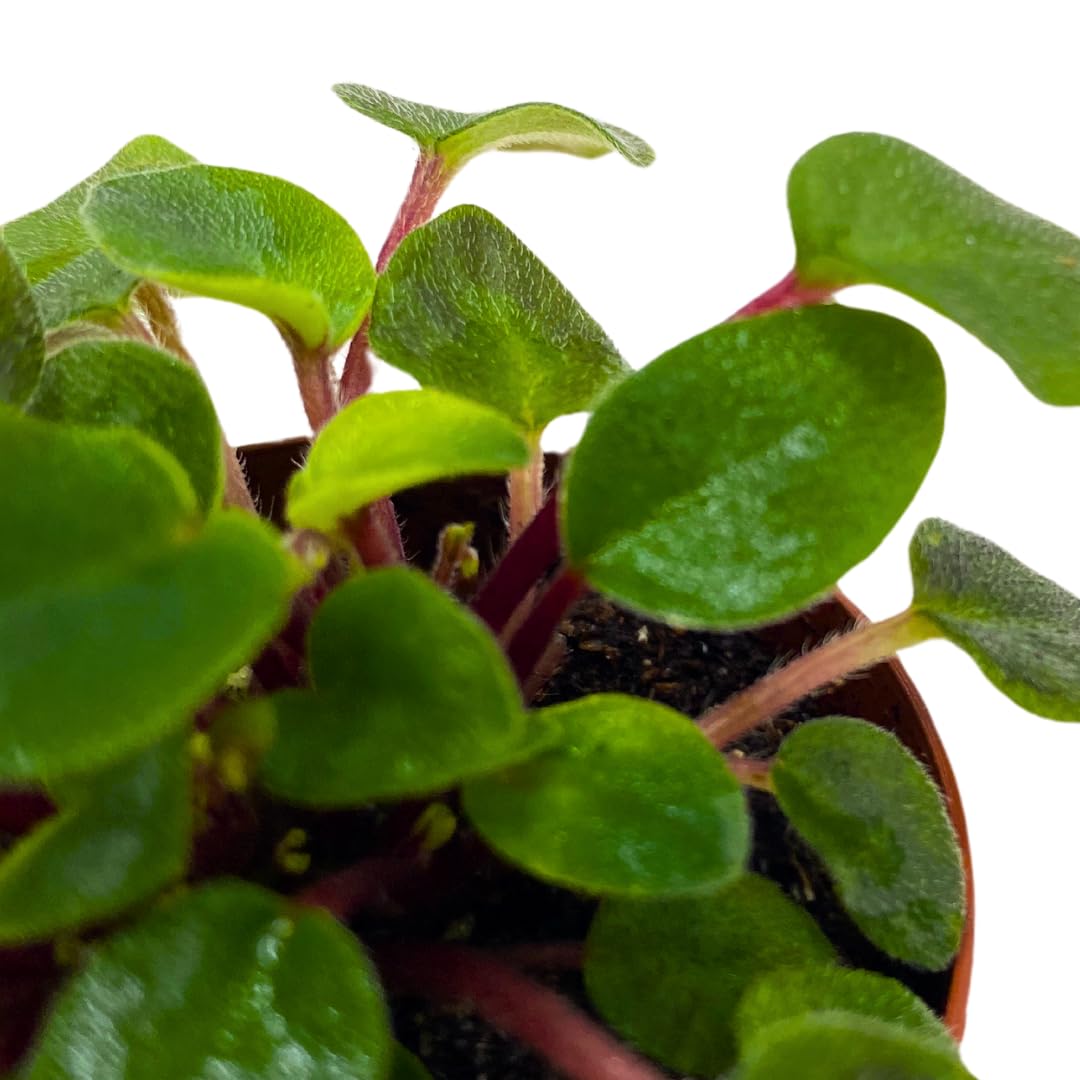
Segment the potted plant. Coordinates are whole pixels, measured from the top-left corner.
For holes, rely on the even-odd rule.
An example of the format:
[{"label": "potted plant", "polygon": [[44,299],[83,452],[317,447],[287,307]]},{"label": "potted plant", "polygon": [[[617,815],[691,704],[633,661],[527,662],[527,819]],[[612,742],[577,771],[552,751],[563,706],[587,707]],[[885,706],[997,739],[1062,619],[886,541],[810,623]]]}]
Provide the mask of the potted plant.
[{"label": "potted plant", "polygon": [[[985,539],[937,518],[912,538],[913,604],[893,618],[834,632],[851,615],[821,607],[842,574],[878,546],[922,483],[942,433],[945,379],[932,344],[904,322],[832,302],[840,287],[874,281],[913,295],[977,334],[1046,402],[1080,403],[1075,292],[1080,240],[997,199],[914,147],[880,135],[842,135],[813,148],[794,166],[788,192],[799,258],[793,272],[726,322],[676,346],[636,374],[553,274],[494,216],[469,205],[432,216],[447,183],[483,150],[541,149],[651,161],[642,139],[559,106],[533,103],[484,114],[451,113],[350,84],[335,89],[348,105],[417,139],[420,159],[398,218],[374,265],[346,221],[312,195],[279,178],[201,164],[162,138],[137,138],[84,184],[4,228],[0,253],[0,485],[5,532],[0,591],[0,992],[3,1065],[26,1077],[249,1076],[371,1077],[562,1075],[630,1080],[666,1075],[758,1077],[968,1077],[957,1050],[970,958],[970,870],[957,837],[963,820],[931,725],[901,743],[849,677],[929,637],[951,639],[1011,698],[1039,715],[1072,720],[1080,707],[1080,602]],[[282,499],[259,499],[287,528],[261,521],[240,459],[223,441],[212,404],[182,340],[169,295],[188,293],[243,303],[271,317],[289,347],[314,438]],[[539,435],[556,416],[593,413],[578,448],[546,476]],[[419,379],[422,390],[369,395],[372,352]],[[339,383],[331,358],[349,344]]]}]

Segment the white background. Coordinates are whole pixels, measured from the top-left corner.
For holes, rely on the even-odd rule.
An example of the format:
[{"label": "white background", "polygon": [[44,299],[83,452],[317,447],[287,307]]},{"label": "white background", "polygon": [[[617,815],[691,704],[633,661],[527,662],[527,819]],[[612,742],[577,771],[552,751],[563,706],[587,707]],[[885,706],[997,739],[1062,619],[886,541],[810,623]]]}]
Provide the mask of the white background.
[{"label": "white background", "polygon": [[[444,206],[475,201],[500,216],[555,270],[636,366],[721,319],[788,271],[793,254],[784,205],[786,171],[802,152],[827,135],[856,129],[886,132],[918,144],[1013,202],[1080,233],[1080,164],[1076,38],[1062,4],[1024,3],[1001,15],[983,3],[656,4],[511,3],[187,3],[168,8],[105,2],[0,6],[1,222],[35,208],[85,176],[138,133],[162,134],[204,161],[276,173],[306,187],[346,215],[375,255],[411,174],[411,142],[351,112],[329,92],[333,81],[361,81],[418,100],[469,111],[531,100],[554,100],[629,128],[654,143],[658,162],[643,171],[612,155],[594,162],[554,155],[487,155],[454,180]],[[1080,959],[1074,892],[1080,729],[1024,715],[986,686],[969,660],[944,643],[908,653],[909,668],[931,707],[964,791],[978,877],[978,941],[965,1058],[981,1080],[1080,1076],[1075,1040],[1076,972]],[[922,492],[887,542],[842,584],[873,617],[893,614],[910,598],[905,546],[915,522],[936,514],[988,535],[1073,591],[1080,592],[1076,535],[1080,415],[1029,398],[1004,363],[961,331],[903,298],[863,288],[841,299],[903,315],[932,336],[948,370],[949,412],[944,444]],[[233,443],[298,434],[305,428],[284,349],[267,322],[251,312],[205,301],[182,302],[188,343],[202,366]]]}]

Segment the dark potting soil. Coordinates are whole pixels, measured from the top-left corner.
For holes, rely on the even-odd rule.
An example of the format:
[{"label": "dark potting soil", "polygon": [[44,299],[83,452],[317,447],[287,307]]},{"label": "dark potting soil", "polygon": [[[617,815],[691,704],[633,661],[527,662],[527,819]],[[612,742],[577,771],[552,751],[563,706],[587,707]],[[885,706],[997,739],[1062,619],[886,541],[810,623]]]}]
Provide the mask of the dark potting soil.
[{"label": "dark potting soil", "polygon": [[[722,634],[681,631],[637,617],[598,597],[585,597],[561,626],[567,643],[567,657],[534,703],[539,706],[564,703],[594,692],[619,692],[650,698],[693,717],[762,676],[781,658],[754,633]],[[409,916],[405,922],[366,926],[362,931],[374,944],[384,935],[445,940],[487,946],[583,939],[596,906],[593,900],[538,882],[488,857],[474,836],[466,833],[453,842],[471,855],[475,870],[466,887],[454,893],[447,904]],[[748,796],[753,822],[751,869],[772,879],[813,915],[846,963],[886,973],[903,981],[939,1012],[943,1010],[952,972],[926,973],[895,962],[868,942],[841,908],[820,861],[787,824],[770,795],[752,790]],[[398,999],[393,1006],[396,1036],[424,1061],[436,1080],[556,1080],[560,1076],[545,1061],[465,1010],[446,1010],[415,999]],[[750,756],[770,756],[793,726],[818,714],[811,700],[744,739],[737,747]],[[578,972],[535,975],[591,1013]]]}]

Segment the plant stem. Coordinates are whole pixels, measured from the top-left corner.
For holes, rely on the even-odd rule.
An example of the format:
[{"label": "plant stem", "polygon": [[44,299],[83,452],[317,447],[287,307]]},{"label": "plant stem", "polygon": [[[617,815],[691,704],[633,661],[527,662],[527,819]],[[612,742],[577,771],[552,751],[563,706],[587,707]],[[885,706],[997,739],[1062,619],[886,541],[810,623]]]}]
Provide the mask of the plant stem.
[{"label": "plant stem", "polygon": [[359,912],[369,910],[396,911],[398,907],[394,899],[395,890],[415,879],[423,870],[422,864],[415,859],[390,856],[374,856],[362,860],[335,873],[320,879],[296,895],[293,900],[301,904],[320,907],[344,922]]},{"label": "plant stem", "polygon": [[[197,364],[183,343],[176,313],[161,287],[145,281],[136,291],[136,301],[145,313],[156,342],[192,368],[201,377]],[[257,513],[253,498],[247,483],[243,468],[236,451],[228,442],[222,432],[221,443],[225,474],[224,504]]]},{"label": "plant stem", "polygon": [[544,455],[537,437],[532,448],[532,455],[528,464],[520,468],[512,469],[508,476],[509,516],[509,535],[511,543],[517,539],[536,515],[543,502],[544,470]]},{"label": "plant stem", "polygon": [[557,993],[525,976],[500,959],[468,947],[443,944],[401,944],[382,947],[375,952],[376,965],[394,990],[447,1003],[468,1003],[485,1020],[540,1052],[555,1068],[573,1080],[662,1080],[662,1075],[654,1066],[638,1057]]},{"label": "plant stem", "polygon": [[463,563],[467,559],[475,557],[475,549],[471,546],[475,531],[475,524],[471,523],[448,523],[439,533],[435,558],[431,571],[432,580],[442,588],[450,589],[454,586]]},{"label": "plant stem", "polygon": [[484,582],[472,603],[473,610],[498,636],[521,602],[540,579],[559,559],[560,547],[557,488],[553,488],[542,508],[508,550]]},{"label": "plant stem", "polygon": [[771,777],[772,759],[751,759],[738,752],[733,752],[725,755],[728,767],[742,786],[766,792],[771,792],[775,789]]},{"label": "plant stem", "polygon": [[[417,161],[409,188],[377,259],[375,272],[382,274],[400,243],[409,232],[429,220],[452,175],[441,156],[422,150]],[[340,404],[344,405],[367,392],[372,380],[370,359],[368,354],[370,318],[366,318],[350,344],[343,371],[339,393]]]},{"label": "plant stem", "polygon": [[344,530],[363,564],[370,568],[391,565],[404,561],[402,540],[392,502],[384,498],[364,508],[343,522]]},{"label": "plant stem", "polygon": [[937,627],[914,608],[910,608],[880,623],[865,623],[853,630],[833,639],[777,669],[699,717],[698,724],[713,744],[722,749],[817,689],[885,659],[902,649],[938,635]]},{"label": "plant stem", "polygon": [[317,434],[334,415],[338,407],[330,355],[325,348],[306,349],[294,341],[291,335],[284,335],[290,346],[299,389],[305,412],[313,433]]},{"label": "plant stem", "polygon": [[575,571],[564,565],[549,585],[513,637],[507,651],[510,663],[522,684],[529,682],[531,674],[544,656],[559,624],[571,606],[586,590],[586,580]]},{"label": "plant stem", "polygon": [[797,271],[793,269],[779,282],[745,305],[728,318],[728,322],[783,309],[794,308],[823,303],[831,300],[837,287],[803,285],[798,281]]},{"label": "plant stem", "polygon": [[575,941],[556,941],[552,942],[526,943],[498,948],[498,957],[516,967],[532,968],[551,971],[580,969],[584,961],[584,943]]}]

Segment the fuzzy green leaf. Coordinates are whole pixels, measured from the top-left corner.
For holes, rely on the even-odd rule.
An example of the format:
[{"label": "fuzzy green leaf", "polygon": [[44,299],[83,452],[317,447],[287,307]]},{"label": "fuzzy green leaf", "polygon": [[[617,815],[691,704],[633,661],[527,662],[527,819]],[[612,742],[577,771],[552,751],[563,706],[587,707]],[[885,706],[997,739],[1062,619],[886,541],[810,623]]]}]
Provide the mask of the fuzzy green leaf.
[{"label": "fuzzy green leaf", "polygon": [[46,206],[4,226],[3,237],[25,270],[46,327],[50,329],[78,319],[102,317],[124,308],[138,278],[115,265],[98,248],[85,229],[79,212],[95,185],[116,176],[181,166],[195,161],[191,155],[158,136],[141,136],[124,146],[105,166]]},{"label": "fuzzy green leaf", "polygon": [[143,436],[131,430],[72,428],[25,417],[6,409],[0,411],[0,518],[5,524],[0,565],[0,779],[50,778],[95,768],[147,747],[182,724],[232,670],[244,663],[285,616],[295,573],[274,532],[250,515],[227,511],[213,516],[201,533],[192,487],[173,458]]},{"label": "fuzzy green leaf", "polygon": [[943,635],[970,654],[988,679],[1019,706],[1039,715],[1066,721],[1080,721],[1080,600],[988,540],[937,518],[921,522],[911,542],[910,558],[915,587],[914,607],[933,622]]},{"label": "fuzzy green leaf", "polygon": [[333,533],[340,521],[362,507],[402,489],[438,479],[477,474],[501,473],[526,464],[531,451],[516,427],[497,411],[440,391],[424,390],[368,395],[358,399],[332,419],[317,436],[304,469],[295,474],[289,484],[287,513],[292,526]]},{"label": "fuzzy green leaf", "polygon": [[714,888],[740,874],[748,854],[749,826],[743,793],[724,762],[690,720],[666,707],[643,699],[605,693],[543,710],[541,714],[555,729],[549,750],[518,766],[465,785],[462,805],[485,840],[503,855],[539,878],[593,893],[632,896],[670,896]]},{"label": "fuzzy green leaf", "polygon": [[734,1010],[741,996],[763,972],[827,963],[835,959],[832,948],[811,917],[784,896],[775,884],[755,875],[747,875],[709,896],[661,901],[604,901],[593,922],[586,945],[585,980],[591,1002],[617,1031],[650,1056],[679,1071],[712,1077],[727,1069],[735,1060]]},{"label": "fuzzy green leaf", "polygon": [[288,692],[275,696],[278,736],[263,762],[263,781],[272,792],[297,802],[319,806],[356,805],[372,800],[434,793],[534,753],[538,725],[528,723],[513,676],[493,636],[474,616],[421,574],[401,567],[366,573],[336,590],[320,607],[309,634],[310,660],[316,691]]},{"label": "fuzzy green leaf", "polygon": [[341,215],[302,188],[275,177],[236,169],[191,165],[170,170],[124,176],[96,186],[82,212],[89,233],[112,260],[129,272],[190,293],[238,303],[266,314],[288,335],[299,340],[306,349],[337,348],[355,332],[369,307],[374,289],[374,271],[361,241]]},{"label": "fuzzy green leaf", "polygon": [[134,757],[87,777],[75,777],[53,788],[61,811],[41,824],[0,858],[0,943],[8,944],[47,939],[62,931],[80,929],[146,899],[181,874],[187,860],[192,824],[189,753],[182,737],[174,736]]},{"label": "fuzzy green leaf", "polygon": [[842,904],[865,935],[882,950],[909,964],[931,970],[943,969],[957,952],[964,923],[965,885],[960,851],[939,791],[918,761],[894,735],[864,721],[846,717],[830,717],[801,724],[782,744],[771,773],[779,805],[794,827],[820,855],[834,878]]},{"label": "fuzzy green leaf", "polygon": [[496,217],[475,206],[459,206],[405,237],[380,280],[372,313],[371,343],[380,357],[417,378],[423,384],[487,404],[506,414],[528,432],[538,433],[554,417],[590,408],[598,395],[630,371],[605,334],[541,261]]},{"label": "fuzzy green leaf", "polygon": [[37,382],[44,360],[43,332],[40,319],[26,279],[9,249],[0,240],[0,402],[19,406],[28,398]]},{"label": "fuzzy green leaf", "polygon": [[242,882],[218,882],[171,901],[98,947],[86,967],[67,984],[50,1015],[27,1074],[29,1080],[132,1080],[137,1077],[184,1080],[194,1077],[243,1077],[247,1080],[383,1080],[389,1070],[392,1047],[387,1009],[375,970],[352,935],[323,911],[291,909],[272,893]]},{"label": "fuzzy green leaf", "polygon": [[957,1045],[942,1022],[925,1002],[900,982],[874,972],[840,967],[833,965],[776,971],[765,974],[753,984],[740,1000],[735,1019],[736,1035],[741,1046],[753,1041],[758,1032],[777,1022],[815,1012],[841,1010],[907,1028],[955,1053]]},{"label": "fuzzy green leaf", "polygon": [[340,99],[356,111],[413,138],[424,151],[441,156],[452,173],[475,155],[490,150],[542,150],[557,151],[587,158],[598,157],[614,150],[636,166],[648,166],[655,157],[652,148],[640,138],[616,126],[602,123],[574,110],[552,103],[525,103],[484,113],[464,113],[416,103],[367,86],[355,84],[336,84],[333,89]]},{"label": "fuzzy green leaf", "polygon": [[954,1052],[935,1039],[905,1027],[842,1011],[821,1011],[783,1020],[760,1030],[744,1051],[732,1080],[905,1080],[975,1080]]},{"label": "fuzzy green leaf", "polygon": [[674,624],[728,629],[770,621],[807,606],[878,545],[914,496],[936,452],[943,426],[944,384],[940,361],[925,338],[909,326],[880,314],[831,306],[779,313],[716,327],[672,349],[611,391],[600,404],[569,464],[563,490],[563,525],[569,559],[596,588],[631,607]]},{"label": "fuzzy green leaf", "polygon": [[87,425],[135,428],[169,450],[186,470],[204,512],[220,501],[223,484],[221,433],[214,407],[203,381],[191,367],[169,354],[136,341],[92,341],[71,346],[49,359],[26,411],[40,418]]},{"label": "fuzzy green leaf", "polygon": [[855,133],[830,138],[809,151],[793,168],[787,193],[796,241],[798,277],[804,284],[834,286],[874,283],[896,288],[955,321],[1004,358],[1027,388],[1046,403],[1080,405],[1080,239],[992,195],[935,158],[902,141],[882,135]]}]

